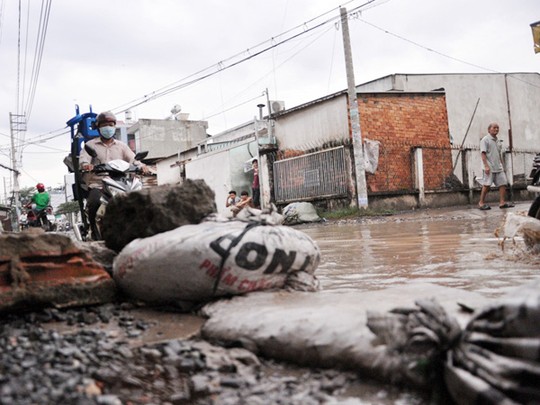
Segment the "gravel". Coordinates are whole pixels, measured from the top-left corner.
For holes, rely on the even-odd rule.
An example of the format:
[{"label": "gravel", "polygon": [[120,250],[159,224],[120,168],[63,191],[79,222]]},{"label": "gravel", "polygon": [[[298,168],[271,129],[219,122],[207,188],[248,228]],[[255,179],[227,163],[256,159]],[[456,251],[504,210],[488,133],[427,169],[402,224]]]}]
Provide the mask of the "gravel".
[{"label": "gravel", "polygon": [[[77,309],[48,309],[38,312],[0,315],[0,404],[102,404],[106,405],[139,404],[303,404],[366,404],[357,398],[345,395],[358,379],[357,374],[330,370],[303,369],[259,358],[243,348],[226,348],[195,339],[183,340],[177,339],[139,346],[133,344],[133,340],[151,325],[147,322],[133,317],[130,312],[132,306],[124,303]],[[400,393],[410,399],[409,403],[423,403],[418,396]],[[75,328],[58,328],[57,325],[71,325]]]}]

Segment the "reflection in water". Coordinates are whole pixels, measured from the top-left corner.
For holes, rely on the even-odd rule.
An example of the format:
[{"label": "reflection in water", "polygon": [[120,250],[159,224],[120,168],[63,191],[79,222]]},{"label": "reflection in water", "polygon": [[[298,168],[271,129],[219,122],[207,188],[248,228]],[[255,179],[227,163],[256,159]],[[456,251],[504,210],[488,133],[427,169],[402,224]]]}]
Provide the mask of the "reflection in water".
[{"label": "reflection in water", "polygon": [[[324,290],[373,290],[406,283],[427,282],[474,291],[490,297],[495,297],[539,275],[539,263],[530,257],[517,261],[515,252],[502,252],[493,233],[503,219],[505,211],[493,209],[488,215],[475,209],[464,209],[460,211],[434,210],[409,215],[379,223],[329,224],[303,227],[303,231],[317,241],[322,253],[322,261],[316,273]],[[515,212],[527,210],[527,203],[516,206]]]}]

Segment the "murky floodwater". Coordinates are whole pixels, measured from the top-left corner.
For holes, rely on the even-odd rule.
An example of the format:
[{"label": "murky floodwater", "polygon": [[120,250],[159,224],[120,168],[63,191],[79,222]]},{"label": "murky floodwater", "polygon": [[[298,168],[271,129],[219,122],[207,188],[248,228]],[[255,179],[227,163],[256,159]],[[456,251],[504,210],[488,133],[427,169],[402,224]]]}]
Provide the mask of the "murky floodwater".
[{"label": "murky floodwater", "polygon": [[329,223],[322,225],[305,225],[299,228],[317,241],[322,253],[322,261],[316,273],[324,290],[374,290],[407,283],[426,282],[478,292],[487,297],[496,297],[540,275],[540,259],[523,252],[523,241],[517,237],[515,246],[507,241],[503,252],[493,231],[502,224],[506,212],[526,212],[530,204],[522,203],[509,210],[502,210],[496,207],[489,211],[481,211],[475,208],[443,209],[428,210],[380,219],[370,219],[357,223]]}]

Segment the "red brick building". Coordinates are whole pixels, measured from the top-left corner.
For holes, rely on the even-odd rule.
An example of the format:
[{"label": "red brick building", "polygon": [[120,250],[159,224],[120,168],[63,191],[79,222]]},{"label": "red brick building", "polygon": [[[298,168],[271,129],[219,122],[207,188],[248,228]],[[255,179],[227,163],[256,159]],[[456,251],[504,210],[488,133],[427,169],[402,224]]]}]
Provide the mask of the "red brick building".
[{"label": "red brick building", "polygon": [[426,190],[435,190],[443,188],[444,180],[452,174],[452,164],[445,97],[444,93],[372,93],[359,95],[358,100],[361,128],[363,138],[380,141],[379,164],[377,173],[367,176],[368,190],[374,192],[409,190],[414,189],[414,180],[412,152],[415,148],[422,147],[425,185]]},{"label": "red brick building", "polygon": [[[358,102],[362,140],[378,141],[378,166],[374,174],[366,173],[369,201],[398,199],[402,196],[401,201],[392,202],[390,206],[408,208],[425,203],[425,194],[445,188],[445,182],[452,174],[452,152],[449,135],[445,93],[441,91],[426,92],[378,92],[358,94]],[[327,205],[347,205],[356,200],[356,167],[353,150],[352,133],[348,116],[348,99],[345,91],[299,106],[275,117],[275,134],[278,148],[271,160],[273,172],[267,176],[274,181],[270,186],[275,192],[275,201],[279,204],[301,200],[316,202],[325,200]],[[423,170],[420,176],[417,170]]]}]

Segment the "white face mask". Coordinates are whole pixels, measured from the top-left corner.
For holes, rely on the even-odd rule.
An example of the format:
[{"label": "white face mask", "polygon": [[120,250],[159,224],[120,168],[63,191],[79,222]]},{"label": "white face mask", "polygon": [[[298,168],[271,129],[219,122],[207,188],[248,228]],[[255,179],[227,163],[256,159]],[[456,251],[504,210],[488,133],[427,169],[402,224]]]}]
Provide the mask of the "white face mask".
[{"label": "white face mask", "polygon": [[100,133],[105,139],[109,139],[113,137],[116,131],[116,127],[112,126],[105,126],[105,127],[98,128]]}]

